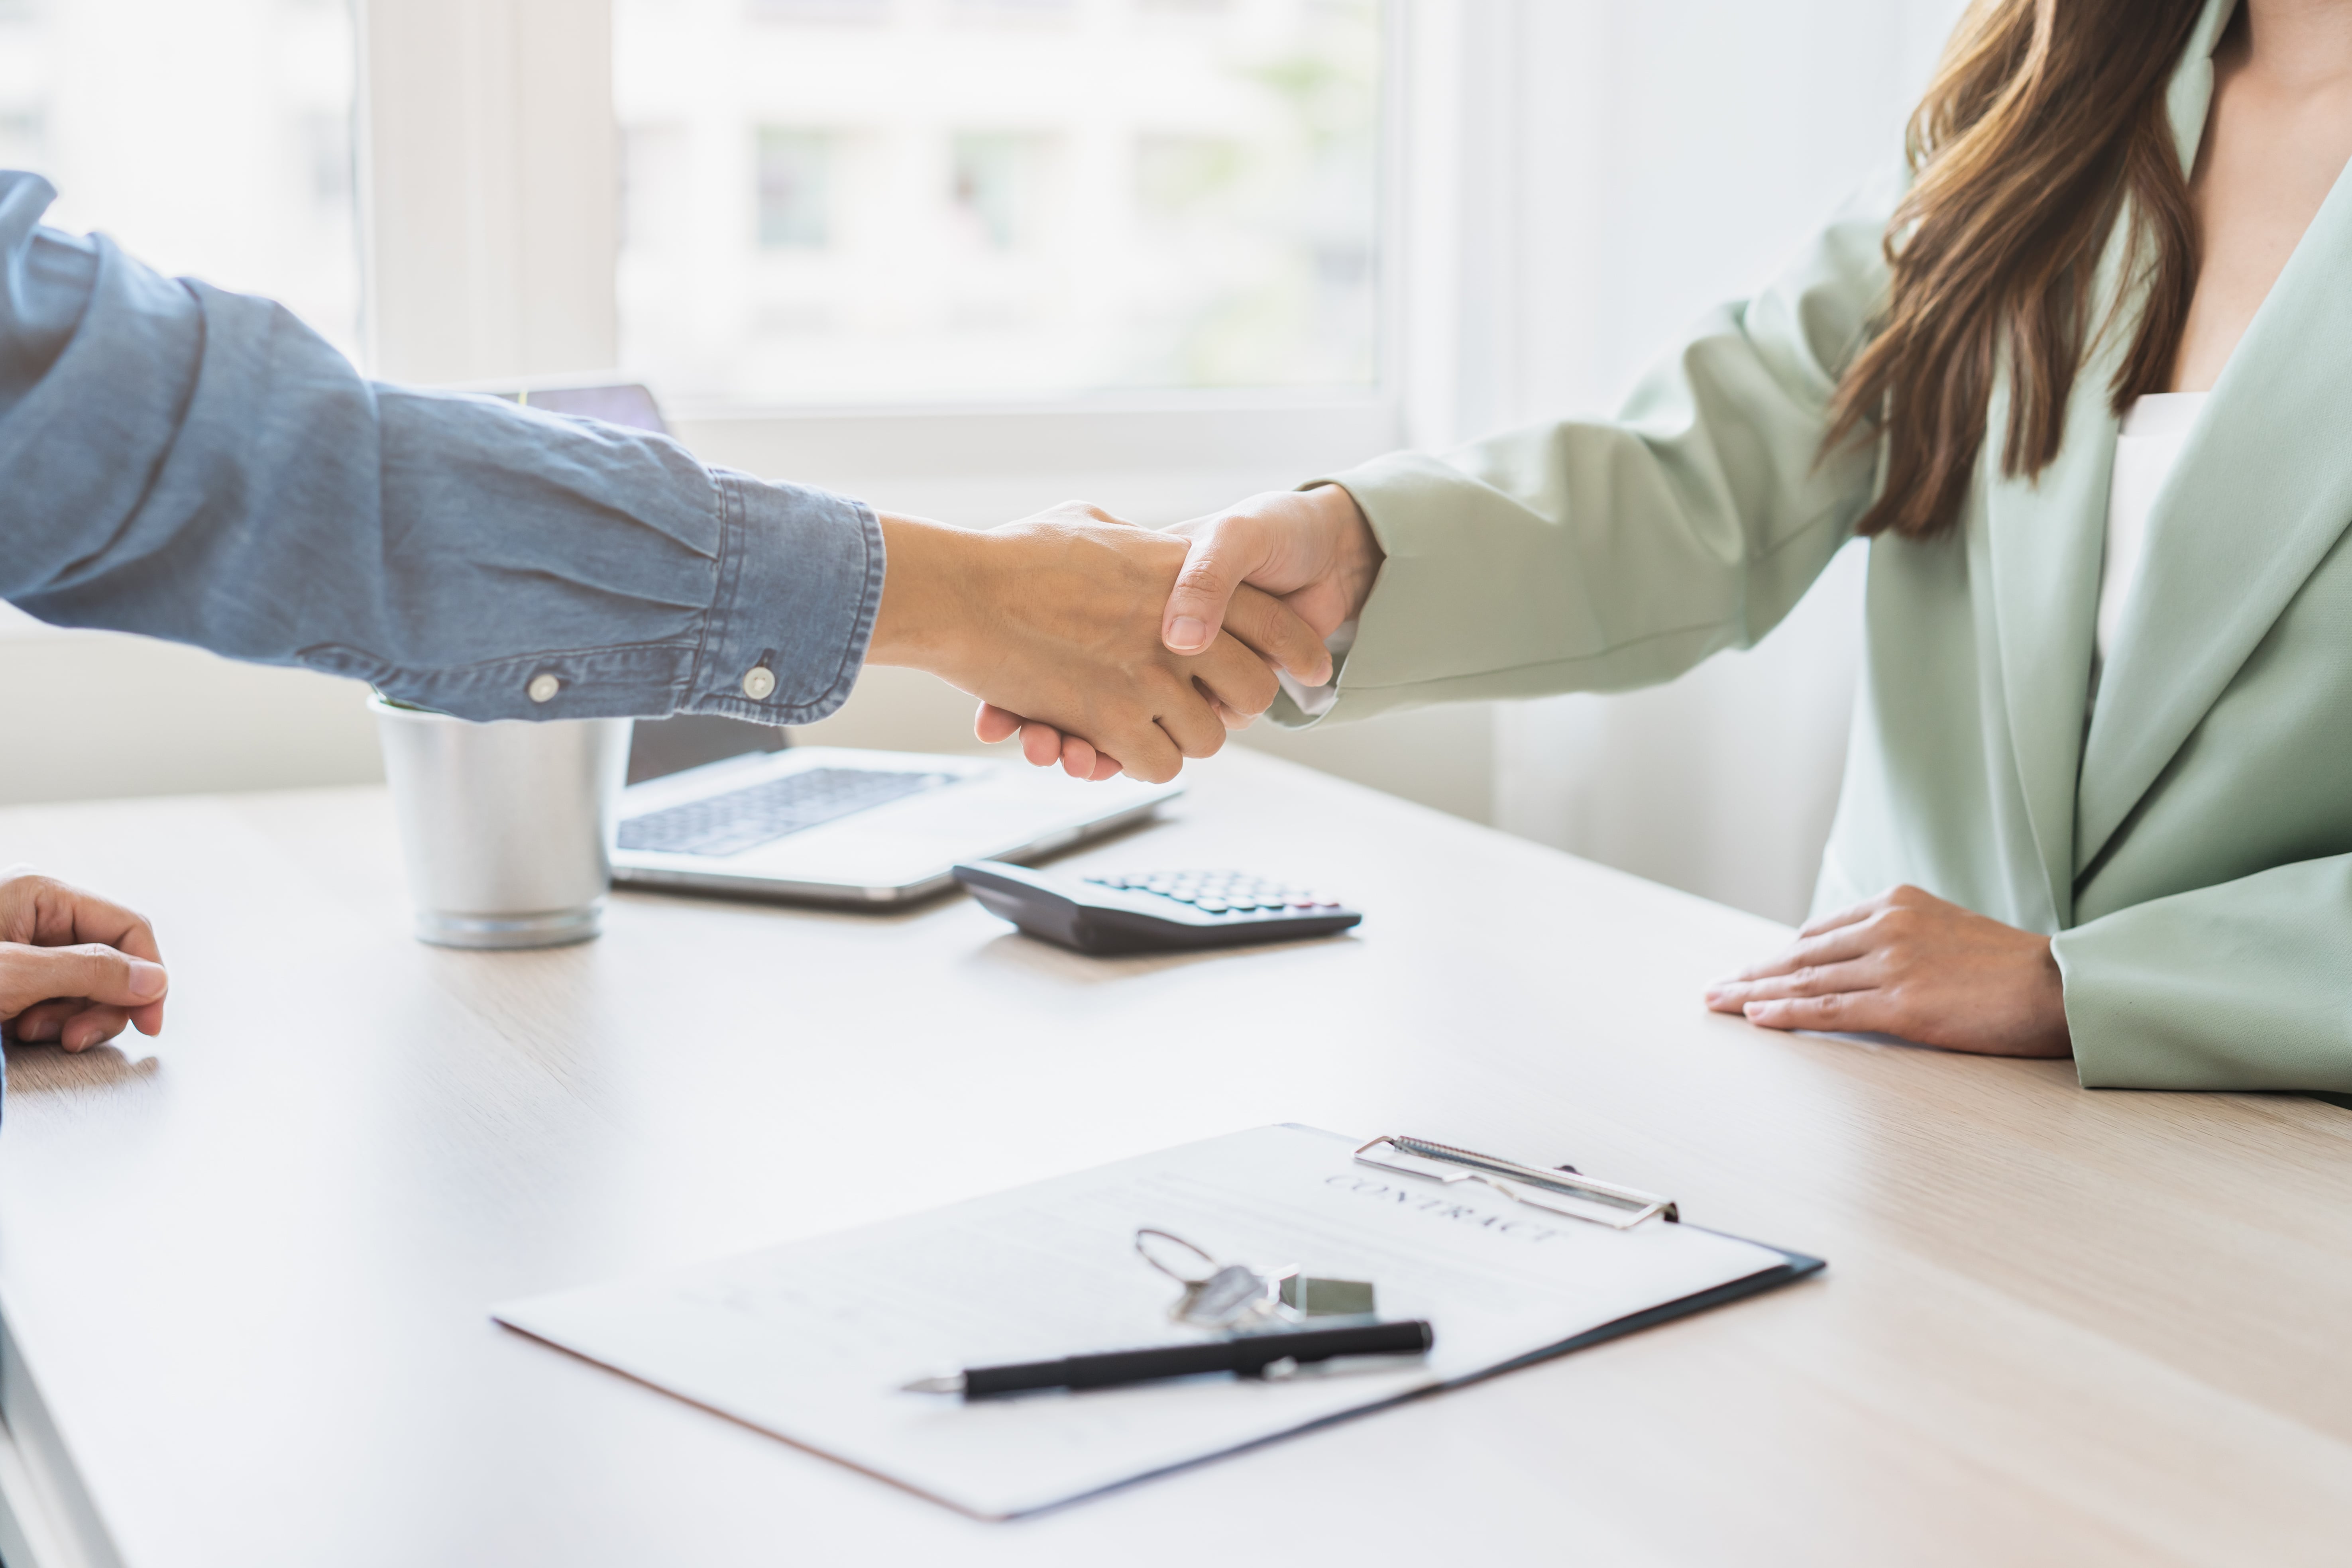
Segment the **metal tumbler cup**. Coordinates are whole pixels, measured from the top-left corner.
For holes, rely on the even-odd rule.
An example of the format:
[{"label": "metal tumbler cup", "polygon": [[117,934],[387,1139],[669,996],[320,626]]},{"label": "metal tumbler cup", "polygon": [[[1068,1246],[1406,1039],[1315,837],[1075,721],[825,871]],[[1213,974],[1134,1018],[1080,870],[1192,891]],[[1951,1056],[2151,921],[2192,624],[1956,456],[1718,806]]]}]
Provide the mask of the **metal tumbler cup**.
[{"label": "metal tumbler cup", "polygon": [[372,698],[415,910],[415,934],[425,942],[452,947],[505,949],[552,946],[589,940],[599,932],[632,731],[632,720],[473,722]]}]

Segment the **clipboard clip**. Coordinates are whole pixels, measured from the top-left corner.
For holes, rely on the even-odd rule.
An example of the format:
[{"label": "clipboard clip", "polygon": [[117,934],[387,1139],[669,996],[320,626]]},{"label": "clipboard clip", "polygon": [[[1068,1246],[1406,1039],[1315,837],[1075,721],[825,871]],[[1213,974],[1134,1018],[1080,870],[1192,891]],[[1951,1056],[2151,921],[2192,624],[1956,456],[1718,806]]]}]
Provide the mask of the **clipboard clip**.
[{"label": "clipboard clip", "polygon": [[1400,1135],[1381,1135],[1355,1150],[1358,1163],[1446,1184],[1475,1180],[1519,1204],[1621,1230],[1634,1227],[1656,1215],[1678,1223],[1678,1208],[1673,1199],[1604,1182],[1565,1170],[1543,1170],[1443,1144]]}]

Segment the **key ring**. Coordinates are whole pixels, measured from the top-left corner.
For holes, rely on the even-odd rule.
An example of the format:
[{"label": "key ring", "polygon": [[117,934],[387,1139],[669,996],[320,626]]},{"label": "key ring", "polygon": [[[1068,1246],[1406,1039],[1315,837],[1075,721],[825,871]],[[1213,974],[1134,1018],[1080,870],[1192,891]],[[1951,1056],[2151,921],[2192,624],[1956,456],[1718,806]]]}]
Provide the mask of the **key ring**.
[{"label": "key ring", "polygon": [[[1195,1245],[1170,1232],[1155,1227],[1140,1227],[1135,1233],[1133,1244],[1138,1254],[1153,1268],[1189,1289],[1205,1283],[1215,1276],[1220,1267],[1213,1257]],[[1206,1268],[1206,1272],[1194,1275],[1182,1272],[1155,1254],[1146,1244],[1146,1237],[1156,1237],[1183,1249],[1200,1259]]]},{"label": "key ring", "polygon": [[[1134,1247],[1148,1264],[1182,1287],[1181,1296],[1170,1311],[1173,1320],[1199,1326],[1237,1331],[1281,1316],[1278,1276],[1271,1276],[1241,1263],[1222,1263],[1212,1254],[1182,1237],[1156,1227],[1139,1227],[1134,1236]],[[1167,1250],[1170,1245],[1198,1258],[1206,1271],[1192,1274],[1178,1266],[1181,1261]]]}]

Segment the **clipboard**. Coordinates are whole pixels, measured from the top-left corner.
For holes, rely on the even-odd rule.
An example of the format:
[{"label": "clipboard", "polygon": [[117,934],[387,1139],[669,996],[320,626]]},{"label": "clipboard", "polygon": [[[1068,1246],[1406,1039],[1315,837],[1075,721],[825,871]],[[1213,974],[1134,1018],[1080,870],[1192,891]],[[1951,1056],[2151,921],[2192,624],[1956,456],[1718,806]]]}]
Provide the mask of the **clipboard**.
[{"label": "clipboard", "polygon": [[[1822,1260],[1685,1224],[1674,1201],[1570,1171],[1538,1168],[1398,1133],[1366,1142],[1285,1124],[1205,1141],[858,1229],[698,1266],[499,1305],[491,1315],[506,1326],[983,1520],[1021,1517],[1346,1419],[1357,1418],[1769,1290],[1822,1269]],[[1133,1230],[1161,1226],[1247,1262],[1374,1282],[1381,1317],[1433,1321],[1437,1342],[1423,1362],[1266,1384],[1220,1376],[969,1402],[904,1391],[908,1379],[936,1371],[1178,1342],[1191,1336],[1170,1319],[1168,1281],[1134,1258]]]}]

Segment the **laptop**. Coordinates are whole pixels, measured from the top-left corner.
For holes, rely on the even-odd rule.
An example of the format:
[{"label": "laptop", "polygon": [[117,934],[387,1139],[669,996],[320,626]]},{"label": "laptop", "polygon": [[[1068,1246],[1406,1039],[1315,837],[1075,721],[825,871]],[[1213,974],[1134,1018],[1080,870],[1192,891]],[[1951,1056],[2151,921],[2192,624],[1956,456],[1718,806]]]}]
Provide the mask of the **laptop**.
[{"label": "laptop", "polygon": [[956,864],[984,859],[1032,860],[1142,820],[1182,790],[1176,783],[1150,785],[1122,778],[1095,785],[1052,771],[982,757],[810,746],[756,752],[631,785],[624,793],[614,870],[616,883],[869,907],[899,905],[949,888]]},{"label": "laptop", "polygon": [[[1093,784],[1019,762],[965,755],[791,746],[780,730],[713,717],[688,716],[637,723],[621,811],[613,875],[617,884],[872,908],[903,905],[951,887],[955,864],[988,859],[1030,861],[1140,821],[1182,791],[1180,784],[1147,784],[1123,778]],[[572,385],[500,394],[530,406],[667,433],[656,405],[642,385]]]}]

